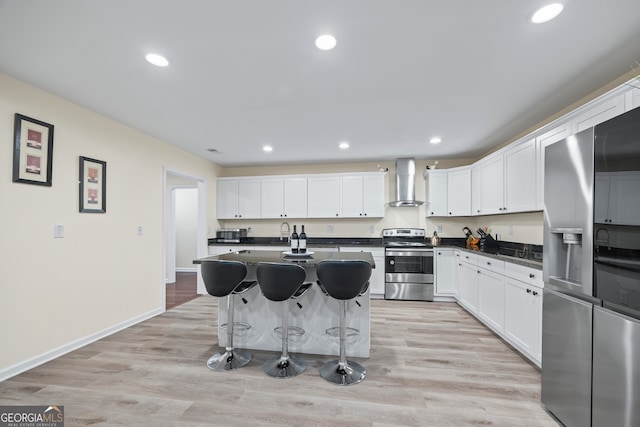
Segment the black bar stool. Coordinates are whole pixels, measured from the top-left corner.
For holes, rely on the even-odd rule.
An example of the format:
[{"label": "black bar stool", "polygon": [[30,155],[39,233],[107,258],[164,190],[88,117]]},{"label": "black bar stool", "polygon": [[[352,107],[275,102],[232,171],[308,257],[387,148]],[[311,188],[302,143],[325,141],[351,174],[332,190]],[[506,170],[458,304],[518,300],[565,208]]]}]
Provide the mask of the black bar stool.
[{"label": "black bar stool", "polygon": [[317,263],[317,273],[318,279],[329,296],[340,301],[340,360],[333,360],[328,362],[320,368],[320,376],[329,382],[339,385],[350,385],[359,383],[366,377],[366,369],[356,362],[347,360],[346,355],[346,348],[347,332],[346,321],[347,301],[357,297],[363,290],[371,275],[371,266],[368,262],[359,260],[327,260]]},{"label": "black bar stool", "polygon": [[237,261],[215,260],[202,261],[201,270],[204,283],[208,293],[216,297],[227,297],[227,322],[226,326],[227,336],[227,345],[225,351],[217,353],[210,357],[206,363],[209,368],[216,371],[224,371],[236,369],[245,366],[250,362],[252,355],[246,350],[233,348],[234,322],[234,296],[247,291],[256,285],[257,281],[244,281],[247,274],[247,268],[244,263]]},{"label": "black bar stool", "polygon": [[[306,368],[306,362],[301,357],[288,354],[289,325],[288,327],[289,299],[298,298],[309,289],[311,283],[302,284],[306,277],[306,272],[300,265],[287,263],[272,263],[264,262],[257,265],[257,275],[258,283],[265,297],[269,300],[282,303],[282,325],[280,329],[282,338],[282,354],[269,359],[263,364],[263,371],[268,375],[275,378],[290,378],[302,373]],[[296,328],[297,333],[300,333],[300,328]]]}]

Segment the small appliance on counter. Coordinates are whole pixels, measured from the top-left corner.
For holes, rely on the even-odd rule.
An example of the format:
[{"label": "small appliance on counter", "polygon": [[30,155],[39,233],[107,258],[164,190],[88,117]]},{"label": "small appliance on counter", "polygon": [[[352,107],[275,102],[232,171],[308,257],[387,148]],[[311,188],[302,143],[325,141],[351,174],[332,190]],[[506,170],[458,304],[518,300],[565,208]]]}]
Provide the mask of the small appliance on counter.
[{"label": "small appliance on counter", "polygon": [[243,228],[230,229],[223,228],[216,230],[216,243],[244,243],[247,239],[247,229]]}]

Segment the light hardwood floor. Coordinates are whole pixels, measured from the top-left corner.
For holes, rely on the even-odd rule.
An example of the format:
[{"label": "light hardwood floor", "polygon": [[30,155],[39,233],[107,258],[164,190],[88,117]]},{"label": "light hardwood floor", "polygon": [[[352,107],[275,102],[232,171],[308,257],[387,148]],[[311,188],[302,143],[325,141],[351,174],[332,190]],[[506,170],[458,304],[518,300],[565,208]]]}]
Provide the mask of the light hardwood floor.
[{"label": "light hardwood floor", "polygon": [[367,367],[367,377],[362,383],[348,387],[334,386],[318,376],[318,368],[332,357],[304,355],[309,367],[301,376],[285,380],[271,379],[261,372],[261,365],[272,353],[255,351],[253,360],[247,367],[231,372],[212,372],[206,366],[207,357],[218,351],[216,332],[217,298],[201,296],[172,310],[0,383],[0,405],[65,405],[66,425],[187,426],[203,425],[264,426],[281,425],[320,426],[557,426],[556,422],[540,407],[540,373],[456,304],[373,300],[371,310],[371,358],[358,360]]}]

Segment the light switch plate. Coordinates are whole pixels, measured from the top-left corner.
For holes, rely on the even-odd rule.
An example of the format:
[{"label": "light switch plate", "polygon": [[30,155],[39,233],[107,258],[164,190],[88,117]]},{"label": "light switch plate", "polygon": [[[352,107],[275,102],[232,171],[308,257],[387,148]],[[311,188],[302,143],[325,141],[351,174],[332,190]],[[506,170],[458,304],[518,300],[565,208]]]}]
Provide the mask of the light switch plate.
[{"label": "light switch plate", "polygon": [[64,225],[54,225],[53,236],[55,238],[64,238]]},{"label": "light switch plate", "polygon": [[136,231],[137,231],[137,235],[139,236],[143,235],[143,227],[141,226],[137,226]]}]

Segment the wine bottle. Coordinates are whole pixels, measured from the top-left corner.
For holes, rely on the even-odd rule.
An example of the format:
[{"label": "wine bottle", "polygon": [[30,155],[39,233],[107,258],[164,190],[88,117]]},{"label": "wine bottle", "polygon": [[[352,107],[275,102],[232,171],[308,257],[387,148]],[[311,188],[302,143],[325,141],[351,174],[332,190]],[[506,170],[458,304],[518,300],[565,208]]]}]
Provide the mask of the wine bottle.
[{"label": "wine bottle", "polygon": [[294,225],[293,228],[293,232],[291,236],[291,252],[294,253],[298,253],[299,251],[299,237],[296,229],[296,225]]},{"label": "wine bottle", "polygon": [[301,225],[301,232],[299,236],[299,253],[306,253],[307,249],[307,237],[305,231],[304,225]]}]

